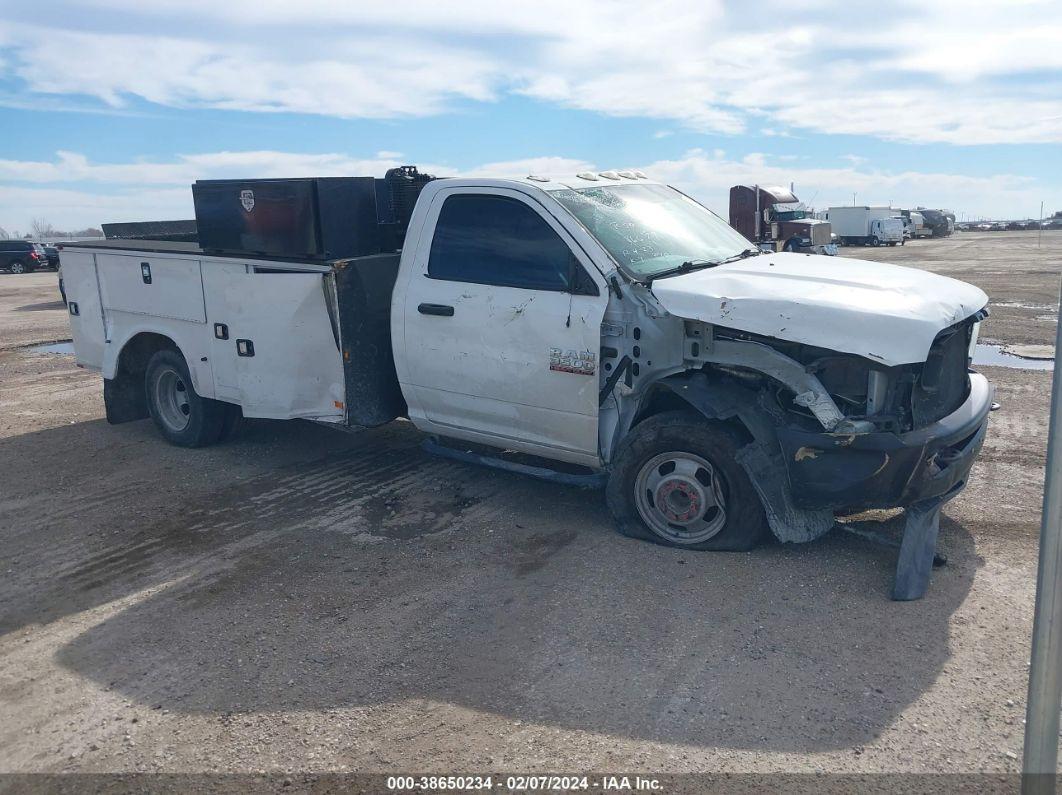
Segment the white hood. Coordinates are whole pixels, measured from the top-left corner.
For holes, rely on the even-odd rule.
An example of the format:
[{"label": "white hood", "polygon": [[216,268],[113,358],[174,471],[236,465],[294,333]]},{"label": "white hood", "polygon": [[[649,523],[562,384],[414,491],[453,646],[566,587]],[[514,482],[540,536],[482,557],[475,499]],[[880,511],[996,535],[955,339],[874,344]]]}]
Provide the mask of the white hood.
[{"label": "white hood", "polygon": [[673,315],[870,358],[890,366],[924,362],[934,339],[941,330],[962,320],[986,306],[988,298],[982,290],[966,283],[918,269],[848,258],[785,253],[760,255],[713,268],[660,279],[652,283],[652,291],[665,309]]}]

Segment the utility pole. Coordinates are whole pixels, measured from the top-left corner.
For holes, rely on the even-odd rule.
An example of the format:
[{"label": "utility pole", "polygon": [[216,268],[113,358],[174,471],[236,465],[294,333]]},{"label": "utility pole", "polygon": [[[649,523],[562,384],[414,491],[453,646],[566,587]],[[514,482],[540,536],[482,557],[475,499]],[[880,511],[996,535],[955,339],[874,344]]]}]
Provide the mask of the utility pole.
[{"label": "utility pole", "polygon": [[[1060,706],[1062,702],[1062,470],[1062,375],[1062,368],[1055,367],[1053,378],[1040,540],[1039,557],[1024,745],[1022,795],[1054,795],[1057,772]],[[1062,323],[1058,323],[1056,333],[1056,351],[1062,349]]]},{"label": "utility pole", "polygon": [[1038,248],[1042,247],[1042,233],[1043,229],[1044,207],[1044,203],[1042,200],[1040,210],[1040,214],[1038,228]]}]

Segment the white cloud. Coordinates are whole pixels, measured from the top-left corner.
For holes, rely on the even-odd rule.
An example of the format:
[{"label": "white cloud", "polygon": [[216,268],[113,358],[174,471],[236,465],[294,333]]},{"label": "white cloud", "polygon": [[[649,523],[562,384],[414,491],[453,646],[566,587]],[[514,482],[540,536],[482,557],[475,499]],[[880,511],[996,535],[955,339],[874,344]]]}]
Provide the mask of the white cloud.
[{"label": "white cloud", "polygon": [[524,177],[528,175],[571,175],[583,171],[595,170],[594,164],[582,160],[562,157],[546,156],[488,163],[467,170],[466,174],[517,177]]},{"label": "white cloud", "polygon": [[750,155],[738,161],[698,150],[691,150],[680,158],[639,165],[649,176],[667,182],[696,197],[723,217],[728,214],[728,190],[735,184],[764,184],[787,185],[794,181],[797,195],[805,202],[820,208],[851,204],[853,191],[861,204],[891,204],[897,207],[926,206],[948,208],[961,213],[1001,218],[1030,217],[1037,213],[1040,199],[1046,199],[1048,207],[1062,207],[1062,186],[1041,184],[1030,178],[1007,174],[979,177],[950,173],[935,173],[911,171],[889,172],[871,168],[864,163],[838,168],[803,168],[759,154]]},{"label": "white cloud", "polygon": [[[92,163],[82,154],[64,151],[58,152],[55,161],[32,161],[0,160],[0,181],[61,184],[88,182],[119,185],[189,185],[196,179],[223,178],[334,176],[370,174],[382,176],[387,169],[406,164],[389,152],[381,152],[374,158],[354,158],[339,154],[302,154],[266,150],[179,155],[173,162],[140,161],[129,163]],[[424,164],[422,170],[441,176],[453,175],[456,170],[442,165]]]},{"label": "white cloud", "polygon": [[793,129],[865,135],[915,142],[986,143],[1062,142],[1062,4],[1054,0],[1020,0],[1010,3],[901,0],[872,14],[859,4],[767,0],[735,6],[718,0],[668,0],[648,6],[641,0],[556,0],[511,4],[474,0],[431,3],[414,0],[371,3],[274,0],[58,0],[70,17],[99,30],[38,26],[38,4],[21,0],[0,41],[0,69],[21,79],[31,96],[92,97],[117,108],[136,96],[165,106],[312,113],[349,118],[387,118],[438,114],[468,102],[490,102],[514,93],[565,106],[611,115],[648,117],[702,131],[738,134],[753,125],[768,135],[787,135]]},{"label": "white cloud", "polygon": [[[305,154],[269,151],[187,154],[168,162],[94,163],[78,153],[60,152],[53,161],[0,161],[0,228],[26,230],[34,217],[46,218],[58,228],[78,228],[113,221],[153,220],[192,217],[190,183],[196,179],[215,178],[382,174],[401,161],[387,158],[359,158],[337,153]],[[1031,216],[1037,212],[1039,199],[1045,199],[1049,210],[1062,208],[1062,187],[1045,185],[1030,178],[1006,174],[978,177],[951,173],[891,172],[876,169],[858,157],[841,168],[799,168],[793,161],[754,152],[736,160],[719,149],[710,152],[694,148],[677,159],[606,165],[637,168],[688,193],[726,217],[729,188],[735,184],[795,184],[798,197],[818,207],[850,203],[854,191],[862,203],[947,207],[966,214],[999,217]],[[464,174],[514,176],[532,174],[567,175],[599,167],[583,160],[555,155],[488,163],[459,171]],[[454,176],[460,172],[442,165],[420,164],[421,170],[441,176]]]}]

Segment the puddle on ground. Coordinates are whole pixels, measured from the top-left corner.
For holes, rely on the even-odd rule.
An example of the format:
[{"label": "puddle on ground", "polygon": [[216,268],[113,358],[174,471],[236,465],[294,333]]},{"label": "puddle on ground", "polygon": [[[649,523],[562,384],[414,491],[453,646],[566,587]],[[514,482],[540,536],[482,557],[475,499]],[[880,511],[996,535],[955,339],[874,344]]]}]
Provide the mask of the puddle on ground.
[{"label": "puddle on ground", "polygon": [[974,365],[998,366],[1011,368],[1037,370],[1053,370],[1055,361],[1047,359],[1035,359],[1022,357],[1005,351],[1003,346],[979,343],[976,348],[973,360]]},{"label": "puddle on ground", "polygon": [[991,306],[995,307],[1024,309],[1041,311],[1048,310],[1057,310],[1057,306],[1052,304],[1030,303],[1011,301],[1002,301],[998,302],[991,302]]},{"label": "puddle on ground", "polygon": [[27,348],[27,352],[33,355],[60,354],[67,355],[74,355],[75,351],[72,341],[68,341],[39,345]]}]

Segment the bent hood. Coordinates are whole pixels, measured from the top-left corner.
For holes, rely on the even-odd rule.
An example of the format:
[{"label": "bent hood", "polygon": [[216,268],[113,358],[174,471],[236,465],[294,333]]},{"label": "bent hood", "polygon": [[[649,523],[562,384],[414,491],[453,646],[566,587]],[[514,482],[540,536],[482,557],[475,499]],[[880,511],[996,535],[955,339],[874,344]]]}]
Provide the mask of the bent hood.
[{"label": "bent hood", "polygon": [[985,307],[989,297],[976,286],[925,271],[882,263],[838,257],[778,253],[763,255],[686,274],[663,278],[652,283],[652,292],[667,311],[679,317],[706,322],[766,336],[862,356],[892,366],[925,361],[934,338],[941,331]]}]

